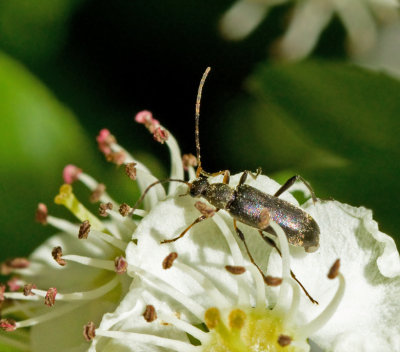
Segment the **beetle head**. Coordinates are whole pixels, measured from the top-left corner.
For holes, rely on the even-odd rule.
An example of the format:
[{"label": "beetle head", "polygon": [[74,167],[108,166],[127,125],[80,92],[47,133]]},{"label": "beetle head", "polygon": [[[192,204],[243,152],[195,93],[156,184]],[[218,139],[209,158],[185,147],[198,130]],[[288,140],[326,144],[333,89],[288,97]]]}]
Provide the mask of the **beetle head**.
[{"label": "beetle head", "polygon": [[209,185],[209,183],[207,177],[200,176],[200,177],[196,179],[191,183],[189,193],[192,197],[199,197],[205,194],[206,191]]}]

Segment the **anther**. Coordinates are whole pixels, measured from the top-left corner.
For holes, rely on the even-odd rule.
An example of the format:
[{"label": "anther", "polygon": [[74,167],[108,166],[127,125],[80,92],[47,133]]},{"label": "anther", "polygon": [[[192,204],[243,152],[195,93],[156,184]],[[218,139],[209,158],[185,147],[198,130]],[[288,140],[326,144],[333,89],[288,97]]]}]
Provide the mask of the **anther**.
[{"label": "anther", "polygon": [[334,263],[330,269],[328,275],[326,276],[330,279],[335,279],[339,273],[340,265],[340,259],[337,259]]},{"label": "anther", "polygon": [[143,314],[144,319],[149,323],[152,322],[157,319],[157,314],[155,309],[153,305],[147,305],[145,310]]},{"label": "anther", "polygon": [[145,125],[145,127],[151,132],[149,133],[154,133],[155,129],[160,126],[160,124],[158,120],[154,119],[152,114],[150,111],[144,110],[136,114],[135,119],[136,122]]},{"label": "anther", "polygon": [[65,183],[70,184],[71,184],[77,180],[78,180],[79,175],[82,173],[82,169],[79,168],[74,165],[70,164],[66,166],[65,166],[63,170],[63,179]]},{"label": "anther", "polygon": [[220,323],[221,319],[219,310],[215,307],[213,307],[208,309],[207,309],[205,313],[204,321],[206,325],[209,329],[214,329]]},{"label": "anther", "polygon": [[23,269],[29,267],[30,263],[28,259],[24,258],[13,258],[2,263],[0,269],[0,273],[3,275],[9,275],[13,270],[18,269]]},{"label": "anther", "polygon": [[99,207],[99,215],[103,217],[107,217],[108,215],[107,210],[112,210],[113,206],[111,202],[107,202],[109,203],[101,203]]},{"label": "anther", "polygon": [[95,324],[91,321],[92,322],[88,322],[88,324],[84,325],[83,331],[83,335],[86,341],[90,342],[90,341],[94,339],[96,335],[95,332],[95,328],[96,330]]},{"label": "anther", "polygon": [[281,285],[282,281],[282,278],[277,277],[273,277],[268,275],[269,276],[263,276],[264,280],[265,283],[269,286],[273,287]]},{"label": "anther", "polygon": [[15,331],[16,327],[16,322],[12,319],[7,318],[3,319],[0,319],[0,329],[7,332]]},{"label": "anther", "polygon": [[162,264],[163,269],[168,269],[172,267],[173,263],[178,256],[179,255],[175,252],[171,252],[163,261]]},{"label": "anther", "polygon": [[281,347],[285,347],[291,344],[292,340],[292,338],[290,336],[281,334],[278,339],[278,343]]},{"label": "anther", "polygon": [[157,127],[154,131],[153,136],[154,140],[162,144],[168,139],[169,135],[168,131],[161,127]]},{"label": "anther", "polygon": [[126,260],[123,256],[118,256],[120,257],[116,257],[114,261],[115,267],[115,269],[116,273],[121,274],[126,272],[128,266],[128,262]]},{"label": "anther", "polygon": [[106,156],[112,152],[111,148],[111,144],[116,143],[116,139],[115,138],[110,132],[108,129],[102,129],[96,138],[98,145],[99,148],[103,153]]},{"label": "anther", "polygon": [[49,288],[46,294],[45,299],[45,305],[51,307],[55,304],[55,300],[57,293],[57,289],[55,288]]},{"label": "anther", "polygon": [[124,215],[124,217],[129,215],[132,209],[128,204],[124,203],[123,203],[120,205],[119,212],[123,217]]},{"label": "anther", "polygon": [[90,232],[90,230],[91,226],[89,221],[87,220],[85,220],[80,226],[78,236],[79,239],[87,239]]},{"label": "anther", "polygon": [[35,220],[40,223],[44,225],[48,224],[47,223],[47,217],[48,213],[47,206],[43,203],[39,203],[35,213]]},{"label": "anther", "polygon": [[192,167],[196,167],[197,165],[197,161],[196,157],[192,154],[188,153],[190,154],[184,154],[182,157],[182,162],[184,170],[187,171],[190,166]]},{"label": "anther", "polygon": [[24,284],[23,292],[24,296],[32,296],[36,295],[32,292],[32,289],[36,289],[38,287],[34,284],[26,284],[25,286]]},{"label": "anther", "polygon": [[194,206],[196,207],[196,208],[200,213],[208,218],[213,217],[211,216],[215,215],[216,209],[200,201],[197,201]]},{"label": "anther", "polygon": [[89,199],[90,201],[90,202],[94,203],[98,202],[104,193],[106,189],[106,186],[103,184],[101,183],[100,182],[91,194]]},{"label": "anther", "polygon": [[129,163],[128,162],[125,166],[125,171],[128,177],[132,180],[136,180],[137,175],[136,174],[136,167],[137,163],[133,162]]},{"label": "anther", "polygon": [[63,259],[62,258],[63,253],[62,252],[62,247],[60,246],[56,246],[58,247],[54,247],[52,251],[52,255],[55,261],[61,266],[65,266],[67,264],[65,260]]},{"label": "anther", "polygon": [[232,274],[236,275],[240,275],[244,273],[246,271],[245,267],[241,266],[235,266],[227,265],[226,264],[225,269]]},{"label": "anther", "polygon": [[243,326],[245,323],[246,317],[246,313],[240,309],[235,309],[231,311],[228,317],[228,319],[229,327],[234,330],[240,330]]}]

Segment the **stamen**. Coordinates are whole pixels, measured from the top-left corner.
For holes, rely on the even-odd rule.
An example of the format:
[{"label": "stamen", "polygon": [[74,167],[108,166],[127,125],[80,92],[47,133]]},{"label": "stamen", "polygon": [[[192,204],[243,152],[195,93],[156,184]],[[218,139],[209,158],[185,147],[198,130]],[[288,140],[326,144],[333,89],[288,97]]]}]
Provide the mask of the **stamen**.
[{"label": "stamen", "polygon": [[132,332],[116,331],[104,330],[96,329],[96,336],[108,337],[124,341],[127,340],[148,345],[153,345],[180,352],[184,351],[187,352],[201,352],[202,346],[193,346],[192,344],[180,341],[148,334],[136,333]]},{"label": "stamen", "polygon": [[268,275],[269,276],[265,276],[265,283],[269,286],[273,287],[281,285],[282,281],[282,278],[277,277],[273,277]]},{"label": "stamen", "polygon": [[28,267],[29,267],[30,263],[28,259],[19,257],[20,258],[14,258],[1,263],[0,269],[0,273],[5,276],[8,275],[15,270],[20,269],[24,269]]},{"label": "stamen", "polygon": [[63,170],[63,179],[66,184],[71,184],[77,180],[78,180],[79,176],[82,172],[82,169],[79,168],[74,165],[70,164],[68,165],[66,165]]},{"label": "stamen", "polygon": [[171,268],[175,260],[178,256],[179,255],[175,252],[171,252],[167,257],[166,256],[162,263],[162,266],[164,270]]},{"label": "stamen", "polygon": [[[10,291],[17,291],[22,287],[23,283],[23,281],[16,277],[12,277],[7,283],[8,287],[9,287]],[[0,285],[0,302],[1,300],[1,283]]]},{"label": "stamen", "polygon": [[262,276],[258,270],[254,265],[247,265],[247,270],[251,273],[256,285],[256,307],[265,308],[267,305],[267,301],[266,297],[264,280]]},{"label": "stamen", "polygon": [[195,316],[202,322],[205,309],[198,303],[194,300],[189,297],[185,294],[178,290],[173,286],[162,279],[154,275],[153,274],[133,265],[129,265],[131,271],[132,270],[144,280],[151,286],[174,299],[176,301],[181,304],[185,307]]},{"label": "stamen", "polygon": [[177,328],[191,335],[201,342],[202,345],[206,345],[210,338],[210,337],[208,333],[206,333],[198,328],[172,315],[168,315],[161,313],[160,312],[159,319],[169,324],[173,325]]},{"label": "stamen", "polygon": [[15,331],[16,327],[16,323],[15,320],[7,318],[2,318],[4,319],[0,319],[0,329],[4,331],[9,332]]},{"label": "stamen", "polygon": [[91,225],[90,224],[88,220],[85,220],[81,225],[79,229],[78,238],[81,239],[87,239],[89,234]]},{"label": "stamen", "polygon": [[215,215],[216,211],[217,210],[213,207],[208,205],[203,202],[199,201],[197,201],[194,205],[196,208],[200,213],[208,218],[209,218]]},{"label": "stamen", "polygon": [[128,176],[131,180],[136,180],[137,176],[136,167],[134,167],[138,164],[134,162],[130,163],[127,163],[125,166],[125,171]]},{"label": "stamen", "polygon": [[133,213],[132,213],[132,209],[134,209],[127,204],[126,203],[122,203],[119,209],[119,213],[124,217],[132,214],[142,217],[146,216],[148,213],[147,211],[140,209],[135,209]]},{"label": "stamen", "polygon": [[95,333],[95,329],[96,329],[95,325],[93,322],[89,322],[89,323],[85,325],[83,329],[83,333],[85,340],[89,342],[90,341],[94,339],[96,335]]},{"label": "stamen", "polygon": [[285,347],[291,344],[292,340],[292,338],[290,336],[284,335],[283,334],[279,336],[278,340],[278,344],[283,347]]},{"label": "stamen", "polygon": [[61,257],[63,256],[62,249],[59,245],[58,247],[54,247],[52,251],[52,255],[55,261],[61,266],[65,266],[67,264],[65,260]]},{"label": "stamen", "polygon": [[47,206],[43,203],[39,203],[35,214],[35,220],[40,223],[44,225],[48,224],[47,223],[47,217],[48,213]]},{"label": "stamen", "polygon": [[127,246],[127,243],[124,241],[120,239],[114,237],[101,231],[91,230],[90,233],[95,236],[102,240],[123,251],[125,251]]},{"label": "stamen", "polygon": [[115,258],[114,262],[115,266],[115,270],[117,274],[121,274],[126,272],[128,267],[128,263],[124,257],[122,256],[118,256],[120,257]]},{"label": "stamen", "polygon": [[56,196],[54,200],[56,204],[61,204],[68,208],[77,218],[81,221],[89,220],[91,224],[95,229],[100,231],[104,229],[104,227],[100,220],[99,220],[85,207],[81,204],[72,192],[72,186],[68,184],[63,184],[60,189],[60,193]]},{"label": "stamen", "polygon": [[85,265],[101,269],[103,269],[111,271],[115,271],[115,266],[114,262],[115,261],[92,258],[78,255],[74,255],[70,254],[72,255],[65,255],[62,257],[66,260],[72,261]]},{"label": "stamen", "polygon": [[157,319],[157,314],[153,305],[147,305],[144,313],[143,314],[144,319],[149,323],[152,322]]},{"label": "stamen", "polygon": [[191,165],[191,167],[196,167],[197,165],[197,161],[196,157],[192,154],[188,153],[190,154],[184,154],[182,157],[182,164],[185,171],[188,171],[188,169]]},{"label": "stamen", "polygon": [[329,321],[336,311],[343,297],[345,289],[345,280],[342,274],[338,272],[340,264],[340,260],[336,260],[329,272],[330,273],[333,271],[339,280],[339,285],[335,295],[331,301],[323,311],[315,318],[301,329],[302,336],[306,337],[310,336],[320,329]]},{"label": "stamen", "polygon": [[227,271],[234,275],[239,275],[243,274],[246,270],[246,268],[242,266],[238,266],[226,265],[225,268]]},{"label": "stamen", "polygon": [[101,203],[99,207],[99,215],[103,217],[105,217],[109,214],[107,212],[108,210],[112,210],[113,206],[111,202],[107,203]]},{"label": "stamen", "polygon": [[24,284],[23,292],[24,296],[33,296],[34,294],[33,292],[32,294],[32,289],[36,289],[38,287],[34,284],[26,284],[25,286]]},{"label": "stamen", "polygon": [[298,308],[300,304],[300,290],[298,285],[293,279],[289,278],[285,280],[285,281],[291,285],[292,289],[292,302],[290,307],[286,314],[285,313],[284,321],[285,325],[287,323],[293,322],[298,311]]},{"label": "stamen", "polygon": [[153,138],[158,142],[162,144],[167,141],[169,136],[169,132],[163,128],[161,127],[157,127],[154,132],[153,134]]},{"label": "stamen", "polygon": [[[95,203],[100,201],[105,193],[106,187],[104,184],[100,183],[99,183],[95,189],[93,190],[91,195],[90,196],[90,202]],[[110,201],[109,204],[112,204]]]},{"label": "stamen", "polygon": [[58,229],[62,232],[63,232],[74,235],[78,232],[79,227],[76,225],[66,220],[52,216],[48,216],[47,219],[47,223],[54,227],[54,228]]},{"label": "stamen", "polygon": [[50,307],[54,306],[57,293],[57,290],[54,286],[53,288],[49,288],[46,294],[45,299],[45,304]]}]

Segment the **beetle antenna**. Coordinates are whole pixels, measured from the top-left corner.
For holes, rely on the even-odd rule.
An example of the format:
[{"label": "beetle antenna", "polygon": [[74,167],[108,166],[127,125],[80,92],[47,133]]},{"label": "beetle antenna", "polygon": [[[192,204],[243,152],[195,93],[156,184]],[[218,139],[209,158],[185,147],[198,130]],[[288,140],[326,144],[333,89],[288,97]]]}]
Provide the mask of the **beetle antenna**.
[{"label": "beetle antenna", "polygon": [[188,186],[190,187],[192,185],[188,182],[183,180],[178,179],[174,179],[168,178],[169,179],[158,180],[150,184],[144,191],[141,196],[137,201],[131,210],[131,215],[136,210],[143,200],[144,198],[151,188],[159,184],[161,184],[169,182],[177,182],[184,183]]},{"label": "beetle antenna", "polygon": [[195,112],[195,136],[196,144],[197,162],[198,166],[196,172],[196,177],[199,177],[202,171],[200,157],[200,150],[199,131],[199,127],[200,107],[200,103],[202,94],[202,90],[207,76],[211,69],[210,67],[207,67],[203,75],[199,85],[196,101]]}]

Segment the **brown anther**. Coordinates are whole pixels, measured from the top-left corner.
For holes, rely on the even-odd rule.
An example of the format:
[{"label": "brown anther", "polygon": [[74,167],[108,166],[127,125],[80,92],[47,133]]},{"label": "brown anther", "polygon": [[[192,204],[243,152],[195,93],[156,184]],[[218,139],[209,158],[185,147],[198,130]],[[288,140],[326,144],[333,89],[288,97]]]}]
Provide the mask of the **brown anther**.
[{"label": "brown anther", "polygon": [[153,305],[147,305],[145,310],[143,314],[144,319],[149,323],[152,322],[157,319],[157,314],[155,309]]},{"label": "brown anther", "polygon": [[197,201],[194,206],[196,207],[196,208],[200,213],[208,218],[212,217],[215,214],[216,210],[216,209],[211,206],[208,205],[203,202],[199,201]]},{"label": "brown anther", "polygon": [[236,275],[240,275],[244,273],[246,271],[245,267],[241,266],[235,266],[227,265],[226,264],[225,269],[232,274]]},{"label": "brown anther", "polygon": [[100,183],[99,183],[96,188],[91,194],[89,200],[93,203],[99,202],[101,197],[104,193],[106,189],[106,187],[104,184]]},{"label": "brown anther", "polygon": [[90,321],[83,327],[83,335],[86,341],[88,341],[88,342],[94,339],[96,335],[95,332],[96,327],[95,326],[94,322]]},{"label": "brown anther", "polygon": [[91,225],[89,221],[87,220],[85,220],[80,226],[78,236],[79,239],[87,239],[90,232]]},{"label": "brown anther", "polygon": [[113,208],[113,204],[110,202],[106,203],[101,203],[99,207],[99,215],[103,217],[107,217],[108,215],[107,210],[112,210]]},{"label": "brown anther", "polygon": [[137,177],[136,171],[136,167],[137,163],[133,162],[129,163],[128,162],[125,166],[125,171],[128,177],[132,180],[136,180],[136,175]]},{"label": "brown anther", "polygon": [[291,344],[292,340],[292,338],[290,336],[281,334],[278,339],[278,343],[281,347],[285,347]]},{"label": "brown anther", "polygon": [[0,283],[0,302],[3,302],[5,298],[4,299],[4,295],[6,288],[6,286],[2,283]]},{"label": "brown anther", "polygon": [[8,275],[15,269],[23,269],[29,267],[30,263],[28,259],[26,258],[18,257],[20,258],[16,258],[10,259],[2,263],[0,269],[0,273],[3,275]]},{"label": "brown anther", "polygon": [[266,208],[265,208],[261,210],[259,218],[258,227],[260,229],[264,229],[268,227],[270,223],[270,219],[271,219],[269,210]]},{"label": "brown anther", "polygon": [[197,166],[197,161],[196,157],[192,154],[188,153],[190,154],[184,154],[182,157],[182,162],[184,170],[187,171],[190,166],[195,167]]},{"label": "brown anther", "polygon": [[176,252],[172,252],[163,260],[162,265],[163,269],[166,269],[164,270],[171,268],[175,259],[179,256],[178,255]]},{"label": "brown anther", "polygon": [[158,142],[162,144],[168,139],[169,135],[168,131],[162,128],[162,127],[158,127],[154,130],[153,134],[153,138]]},{"label": "brown anther", "polygon": [[32,289],[36,289],[37,288],[35,284],[26,284],[25,286],[24,284],[23,292],[24,296],[32,296],[36,295],[32,292]]},{"label": "brown anther", "polygon": [[52,251],[52,255],[54,259],[59,265],[64,266],[67,264],[65,260],[63,259],[62,258],[63,253],[62,252],[62,248],[59,246],[55,247],[54,247]]},{"label": "brown anther", "polygon": [[16,330],[16,324],[15,320],[7,318],[3,318],[5,319],[0,319],[0,329],[7,332],[11,332]]},{"label": "brown anther", "polygon": [[269,276],[264,276],[264,282],[269,286],[273,287],[281,285],[282,281],[282,278],[277,277],[273,277],[268,275]]},{"label": "brown anther", "polygon": [[39,203],[36,210],[35,215],[35,220],[40,223],[44,225],[48,224],[47,223],[47,219],[48,213],[47,206],[43,203]]},{"label": "brown anther", "polygon": [[334,263],[330,269],[328,275],[326,276],[330,279],[334,279],[338,276],[340,267],[340,259],[337,259]]},{"label": "brown anther", "polygon": [[106,155],[106,160],[115,164],[118,166],[122,165],[124,163],[126,156],[124,152],[122,151],[118,151],[120,152],[112,152]]},{"label": "brown anther", "polygon": [[49,288],[46,294],[45,299],[45,305],[51,307],[55,304],[55,300],[57,293],[57,289],[55,288]]},{"label": "brown anther", "polygon": [[126,203],[122,203],[120,206],[119,211],[120,214],[125,217],[126,215],[127,217],[130,213],[132,208],[127,204]]},{"label": "brown anther", "polygon": [[116,273],[121,274],[126,272],[127,271],[128,263],[124,257],[122,256],[118,256],[120,257],[116,257],[114,261],[115,265],[115,269]]}]

